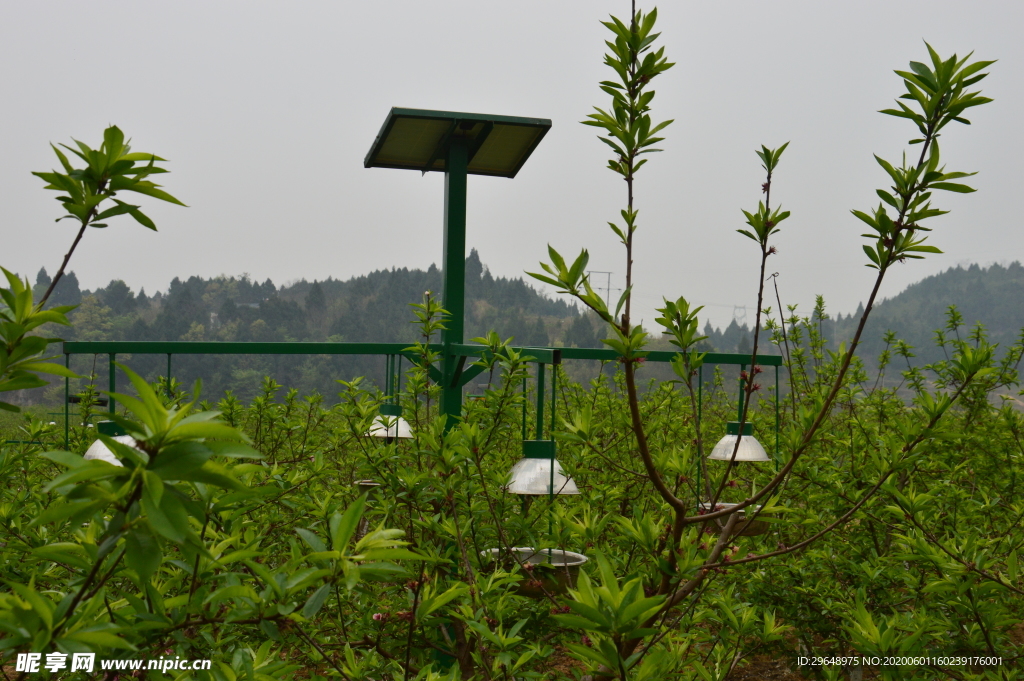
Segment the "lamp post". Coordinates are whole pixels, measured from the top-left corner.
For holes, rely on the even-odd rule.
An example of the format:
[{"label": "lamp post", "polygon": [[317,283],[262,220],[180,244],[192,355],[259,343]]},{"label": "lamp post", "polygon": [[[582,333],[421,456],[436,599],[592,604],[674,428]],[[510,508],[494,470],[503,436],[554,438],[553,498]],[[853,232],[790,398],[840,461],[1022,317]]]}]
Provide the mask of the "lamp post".
[{"label": "lamp post", "polygon": [[445,173],[445,211],[442,306],[448,311],[441,340],[442,346],[440,380],[442,391],[440,409],[447,417],[447,427],[451,428],[462,414],[462,389],[458,382],[460,357],[453,347],[464,342],[467,176],[472,174],[514,178],[551,126],[551,120],[455,112],[392,108],[364,161],[365,168],[381,167]]}]

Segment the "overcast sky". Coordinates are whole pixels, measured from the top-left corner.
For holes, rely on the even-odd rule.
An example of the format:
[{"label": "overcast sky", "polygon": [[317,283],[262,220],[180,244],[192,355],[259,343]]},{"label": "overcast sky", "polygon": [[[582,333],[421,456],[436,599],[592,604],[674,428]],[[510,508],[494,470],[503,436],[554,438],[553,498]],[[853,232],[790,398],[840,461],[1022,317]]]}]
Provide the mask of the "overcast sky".
[{"label": "overcast sky", "polygon": [[[163,185],[189,208],[141,201],[161,229],[154,234],[124,216],[86,235],[71,264],[84,287],[95,288],[120,277],[134,289],[165,290],[172,277],[251,274],[257,280],[344,279],[383,267],[425,268],[441,261],[443,175],[362,167],[362,160],[391,106],[550,118],[554,126],[515,180],[470,177],[467,240],[494,274],[514,277],[536,268],[549,242],[566,254],[589,248],[592,270],[613,270],[613,286],[623,286],[623,252],[605,225],[625,203],[625,184],[605,168],[606,148],[580,120],[608,99],[596,86],[611,73],[602,63],[608,13],[629,17],[627,0],[292,2],[4,2],[0,32],[0,66],[4,91],[0,165],[5,234],[1,265],[33,277],[42,265],[53,274],[75,233],[70,221],[55,223],[61,208],[30,172],[58,165],[48,143],[79,139],[98,146],[104,126],[115,123],[133,139],[133,148],[169,158]],[[977,58],[1000,60],[982,86],[995,103],[970,111],[973,126],[949,126],[941,145],[949,169],[977,171],[975,195],[938,195],[936,204],[953,212],[934,221],[932,242],[947,253],[894,268],[883,288],[884,297],[952,265],[1024,260],[1024,233],[1016,206],[1023,184],[1024,4],[1018,1],[672,2],[659,6],[661,41],[676,67],[655,81],[654,118],[673,118],[663,149],[638,175],[636,194],[641,217],[635,257],[637,303],[648,324],[662,296],[685,296],[703,305],[714,324],[726,324],[743,304],[752,322],[757,280],[758,248],[734,231],[744,225],[740,208],[756,208],[763,180],[754,149],[790,141],[773,185],[773,199],[791,211],[768,271],[778,271],[783,302],[809,307],[820,292],[833,312],[851,313],[867,293],[872,278],[860,246],[863,227],[848,211],[872,208],[885,178],[872,153],[897,161],[914,131],[911,123],[876,113],[903,91],[893,70],[926,58],[925,39],[944,55],[974,50]]]}]

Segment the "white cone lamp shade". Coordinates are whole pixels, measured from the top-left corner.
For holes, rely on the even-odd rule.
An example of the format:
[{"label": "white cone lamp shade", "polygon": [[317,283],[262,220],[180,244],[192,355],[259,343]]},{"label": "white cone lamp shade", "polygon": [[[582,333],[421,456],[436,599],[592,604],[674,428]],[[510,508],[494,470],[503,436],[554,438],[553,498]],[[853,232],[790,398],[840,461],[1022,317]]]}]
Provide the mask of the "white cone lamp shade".
[{"label": "white cone lamp shade", "polygon": [[[753,431],[752,424],[748,422],[744,424],[742,436],[740,433],[739,422],[728,422],[727,427],[727,433],[716,445],[708,457],[711,460],[746,462],[765,462],[771,460],[762,446],[752,435]],[[740,442],[737,450],[736,448],[737,438]],[[732,456],[736,449],[735,457]]]},{"label": "white cone lamp shade", "polygon": [[409,423],[401,417],[402,409],[399,405],[385,404],[380,407],[380,415],[375,417],[366,436],[394,439],[395,438],[408,439],[413,437]]},{"label": "white cone lamp shade", "polygon": [[513,466],[510,473],[510,481],[505,489],[510,493],[521,495],[564,495],[580,493],[574,481],[565,474],[559,462],[555,458],[555,442],[548,440],[527,440],[523,442],[524,457]]},{"label": "white cone lamp shade", "polygon": [[[83,457],[86,460],[101,460],[118,467],[124,467],[120,461],[113,453],[101,440],[97,439],[88,449]],[[135,448],[136,442],[132,436],[127,435],[124,430],[112,422],[108,421],[104,421],[99,423],[98,433],[109,436],[118,442]]]}]

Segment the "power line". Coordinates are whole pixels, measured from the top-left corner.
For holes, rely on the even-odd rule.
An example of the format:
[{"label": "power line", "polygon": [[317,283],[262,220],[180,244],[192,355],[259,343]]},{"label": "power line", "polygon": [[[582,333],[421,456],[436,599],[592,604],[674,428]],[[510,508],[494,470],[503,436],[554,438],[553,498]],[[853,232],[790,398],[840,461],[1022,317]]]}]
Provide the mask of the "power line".
[{"label": "power line", "polygon": [[614,272],[608,271],[599,271],[587,270],[588,277],[591,274],[603,274],[607,275],[606,287],[592,287],[598,291],[605,291],[606,307],[610,309],[610,291],[622,292],[622,288],[611,288],[611,277]]}]

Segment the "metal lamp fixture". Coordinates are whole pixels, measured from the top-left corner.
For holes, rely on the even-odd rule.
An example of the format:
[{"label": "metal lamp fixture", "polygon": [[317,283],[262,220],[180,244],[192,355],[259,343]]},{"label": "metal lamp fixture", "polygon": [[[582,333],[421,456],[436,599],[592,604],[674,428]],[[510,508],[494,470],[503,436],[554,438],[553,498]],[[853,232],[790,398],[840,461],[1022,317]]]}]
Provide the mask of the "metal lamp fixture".
[{"label": "metal lamp fixture", "polygon": [[[751,422],[744,423],[741,431],[740,422],[728,422],[727,433],[716,445],[707,459],[734,462],[765,462],[771,460],[761,444],[753,437],[753,428]],[[770,530],[769,522],[758,516],[761,509],[759,505],[751,508],[752,515],[748,516],[745,508],[739,511],[739,521],[734,530],[735,534],[743,536],[755,536],[763,534]],[[714,505],[702,501],[697,507],[703,513],[730,509],[736,507],[735,503],[718,503]],[[751,485],[751,495],[755,494],[752,480]]]},{"label": "metal lamp fixture", "polygon": [[380,406],[380,415],[374,418],[370,428],[366,435],[372,437],[377,437],[391,439],[397,438],[404,439],[412,438],[411,427],[405,419],[401,417],[402,409],[399,405],[385,404]]},{"label": "metal lamp fixture", "polygon": [[405,439],[413,438],[409,423],[401,417],[402,413],[402,408],[397,402],[396,394],[399,387],[400,373],[399,358],[393,355],[388,355],[386,359],[386,374],[385,403],[380,406],[379,415],[375,417],[366,436],[384,438],[389,442],[394,438]]},{"label": "metal lamp fixture", "polygon": [[[753,428],[750,422],[743,424],[743,431],[741,436],[739,422],[728,422],[727,427],[727,433],[714,447],[708,458],[714,460],[744,462],[765,462],[771,460],[763,447],[753,436]],[[736,446],[737,440],[739,441],[738,449]]]},{"label": "metal lamp fixture", "polygon": [[[89,447],[83,457],[86,460],[101,460],[117,467],[124,467],[121,462],[101,440],[97,439]],[[101,421],[98,425],[98,432],[109,437],[118,442],[132,447],[136,447],[136,440],[123,429],[112,421]]]},{"label": "metal lamp fixture", "polygon": [[505,490],[512,494],[538,496],[543,495],[572,495],[580,493],[574,481],[565,474],[560,464],[555,457],[555,442],[548,440],[527,440],[523,442],[524,457],[514,465],[510,472],[510,480]]}]

